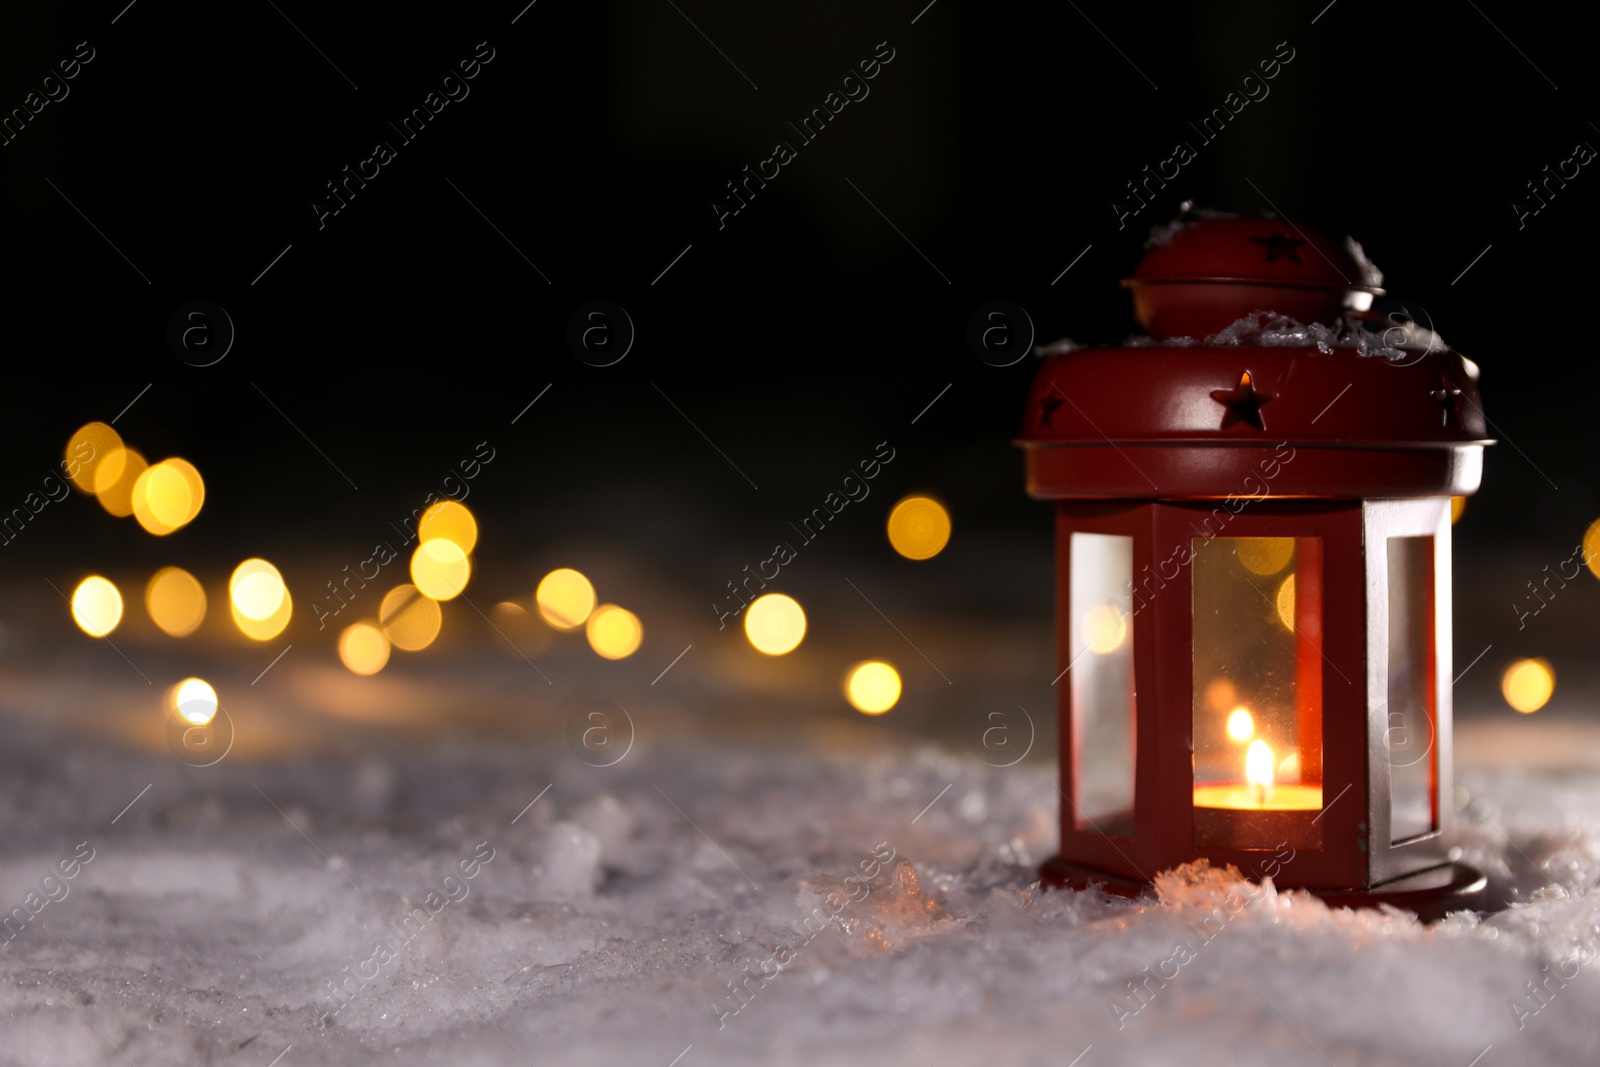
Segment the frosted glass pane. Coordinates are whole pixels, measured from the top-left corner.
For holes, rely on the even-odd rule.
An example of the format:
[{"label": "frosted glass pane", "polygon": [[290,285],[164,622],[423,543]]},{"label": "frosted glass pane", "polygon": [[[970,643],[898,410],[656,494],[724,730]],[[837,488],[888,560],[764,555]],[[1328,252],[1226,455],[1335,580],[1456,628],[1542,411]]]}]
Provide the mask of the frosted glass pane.
[{"label": "frosted glass pane", "polygon": [[1132,537],[1076,532],[1071,535],[1069,654],[1072,716],[1076,751],[1076,803],[1079,827],[1093,825],[1104,833],[1132,837],[1135,787],[1134,732],[1133,614],[1131,609]]},{"label": "frosted glass pane", "polygon": [[1387,677],[1388,699],[1386,741],[1391,772],[1390,812],[1392,841],[1397,842],[1437,828],[1436,775],[1433,633],[1433,537],[1394,537],[1387,541],[1389,627]]}]

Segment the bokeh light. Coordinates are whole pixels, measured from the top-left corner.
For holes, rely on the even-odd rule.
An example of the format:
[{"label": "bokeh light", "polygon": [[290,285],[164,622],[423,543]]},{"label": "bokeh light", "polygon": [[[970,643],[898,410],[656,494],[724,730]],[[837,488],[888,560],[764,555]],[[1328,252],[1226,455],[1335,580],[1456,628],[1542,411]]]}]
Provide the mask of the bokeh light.
[{"label": "bokeh light", "polygon": [[881,661],[866,661],[855,666],[848,673],[845,685],[845,695],[850,704],[860,712],[871,715],[877,715],[888,711],[898,702],[902,687],[900,676],[892,665]]},{"label": "bokeh light", "polygon": [[1467,496],[1453,496],[1451,499],[1451,521],[1453,525],[1459,520],[1465,509],[1467,502]]},{"label": "bokeh light", "polygon": [[478,532],[476,520],[465,506],[455,500],[445,500],[434,504],[425,511],[417,525],[419,544],[435,540],[447,540],[458,546],[463,554],[470,554],[477,543]]},{"label": "bokeh light", "polygon": [[280,572],[273,564],[261,558],[250,558],[238,565],[231,576],[229,588],[231,601],[236,612],[250,619],[263,620],[270,618],[279,611],[288,594]]},{"label": "bokeh light", "polygon": [[215,717],[219,708],[219,699],[213,687],[205,681],[195,676],[179,682],[168,691],[169,711],[176,714],[191,725],[202,726],[209,724]]},{"label": "bokeh light", "polygon": [[390,642],[381,628],[371,622],[359,621],[343,629],[338,642],[338,654],[344,666],[356,675],[369,676],[382,670],[389,660],[391,647]]},{"label": "bokeh light", "polygon": [[82,580],[75,589],[71,599],[71,608],[75,623],[87,634],[94,637],[103,637],[114,631],[122,618],[123,604],[121,594],[112,582],[100,575],[92,575]]},{"label": "bokeh light", "polygon": [[1225,677],[1217,677],[1208,682],[1203,694],[1206,706],[1216,713],[1221,714],[1237,704],[1238,698],[1236,687],[1232,681]]},{"label": "bokeh light", "polygon": [[1229,738],[1237,742],[1242,742],[1248,740],[1254,736],[1255,728],[1253,718],[1247,708],[1239,705],[1230,712],[1226,726],[1226,731]]},{"label": "bokeh light", "polygon": [[1295,576],[1292,572],[1280,584],[1275,597],[1275,604],[1277,617],[1284,627],[1292,631],[1295,629],[1296,596],[1295,591]]},{"label": "bokeh light", "polygon": [[631,612],[615,605],[608,604],[597,607],[589,616],[586,623],[586,635],[591,646],[596,653],[605,658],[615,660],[626,658],[638,649],[642,641],[642,626],[638,617]]},{"label": "bokeh light", "polygon": [[229,587],[232,618],[240,631],[253,640],[264,641],[274,638],[286,628],[292,615],[292,600],[278,569],[265,559],[253,558],[241,563],[232,574]]},{"label": "bokeh light", "polygon": [[286,588],[277,608],[271,615],[264,619],[256,619],[243,613],[236,604],[229,605],[235,626],[246,636],[257,641],[267,641],[279,636],[287,626],[292,616],[292,600]]},{"label": "bokeh light", "polygon": [[395,587],[385,594],[379,610],[379,624],[388,641],[403,651],[419,651],[431,645],[438,636],[442,627],[442,610],[436,601],[426,596],[413,585],[403,584]]},{"label": "bokeh light", "polygon": [[806,632],[806,618],[800,603],[785,594],[773,593],[758,597],[745,611],[745,629],[748,640],[758,651],[774,656],[786,654],[796,648],[802,641]]},{"label": "bokeh light", "polygon": [[1587,529],[1582,540],[1583,557],[1588,567],[1596,577],[1600,577],[1600,519],[1596,519]]},{"label": "bokeh light", "polygon": [[449,540],[437,539],[420,543],[413,554],[410,566],[411,581],[423,595],[439,601],[446,601],[461,594],[471,578],[471,562],[459,545]]},{"label": "bokeh light", "polygon": [[204,485],[198,471],[187,460],[171,458],[149,467],[138,476],[132,489],[131,504],[135,518],[146,531],[159,536],[164,536],[186,525],[197,516],[204,501]]},{"label": "bokeh light", "polygon": [[107,486],[121,475],[123,458],[120,454],[123,448],[122,440],[114,429],[102,422],[92,422],[80,428],[70,438],[64,454],[65,468],[74,486],[84,493],[96,494],[102,487],[97,480],[108,459],[115,463],[115,469],[106,468]]},{"label": "bokeh light", "polygon": [[201,583],[191,574],[181,568],[170,566],[157,571],[146,585],[145,603],[149,616],[159,629],[171,637],[185,637],[194,632],[204,620],[207,608],[207,600]]},{"label": "bokeh light", "polygon": [[560,630],[574,630],[584,625],[595,608],[596,594],[590,581],[579,571],[569,568],[560,568],[550,572],[540,581],[535,594],[535,603],[542,617],[553,627]]},{"label": "bokeh light", "polygon": [[95,474],[96,496],[102,507],[109,513],[118,517],[126,517],[133,514],[133,492],[140,476],[144,473],[148,466],[143,456],[133,449],[120,448],[102,461]]},{"label": "bokeh light", "polygon": [[1288,564],[1293,554],[1295,542],[1291,537],[1246,537],[1234,539],[1235,553],[1241,564],[1252,573],[1263,576],[1275,574]]},{"label": "bokeh light", "polygon": [[1539,710],[1548,702],[1553,693],[1555,683],[1554,672],[1549,662],[1541,658],[1520,659],[1510,665],[1502,675],[1501,686],[1503,695],[1509,705],[1518,712],[1530,714]]},{"label": "bokeh light", "polygon": [[948,510],[938,501],[928,496],[914,495],[900,500],[892,509],[887,522],[887,532],[891,545],[900,555],[913,560],[925,560],[933,557],[944,549],[951,536],[951,522]]},{"label": "bokeh light", "polygon": [[97,496],[106,492],[122,479],[126,467],[129,450],[119,443],[103,455],[97,457],[90,479],[91,491]]},{"label": "bokeh light", "polygon": [[1084,617],[1084,638],[1089,650],[1102,654],[1110,653],[1121,646],[1127,636],[1127,623],[1122,613],[1110,604],[1100,604],[1090,609]]}]

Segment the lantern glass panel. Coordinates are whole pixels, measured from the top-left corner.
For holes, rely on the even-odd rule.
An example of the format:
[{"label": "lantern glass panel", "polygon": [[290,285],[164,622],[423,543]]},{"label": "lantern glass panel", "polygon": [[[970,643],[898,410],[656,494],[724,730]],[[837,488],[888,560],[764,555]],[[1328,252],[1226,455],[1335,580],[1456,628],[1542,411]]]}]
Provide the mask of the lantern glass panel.
[{"label": "lantern glass panel", "polygon": [[1102,832],[1132,838],[1135,785],[1133,630],[1131,604],[1133,540],[1130,536],[1075,532],[1071,536],[1069,628],[1070,677],[1076,769],[1074,778],[1076,815],[1080,828],[1092,826]]},{"label": "lantern glass panel", "polygon": [[1280,829],[1269,820],[1215,816],[1210,813],[1313,812],[1322,807],[1322,594],[1321,540],[1303,537],[1196,538],[1192,543],[1193,605],[1193,749],[1197,844],[1244,848],[1271,847],[1280,841]]},{"label": "lantern glass panel", "polygon": [[1392,842],[1396,843],[1437,829],[1436,720],[1434,638],[1434,539],[1430,536],[1394,537],[1387,541],[1388,599],[1387,727],[1385,736],[1391,773],[1390,808]]}]

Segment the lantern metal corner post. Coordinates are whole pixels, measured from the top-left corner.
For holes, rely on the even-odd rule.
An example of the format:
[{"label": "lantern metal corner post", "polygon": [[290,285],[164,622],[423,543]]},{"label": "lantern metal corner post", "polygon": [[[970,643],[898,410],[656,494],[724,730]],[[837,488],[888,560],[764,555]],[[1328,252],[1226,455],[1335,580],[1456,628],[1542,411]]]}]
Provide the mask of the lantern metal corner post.
[{"label": "lantern metal corner post", "polygon": [[[1486,439],[1474,365],[1436,340],[1374,352],[1334,329],[1251,343],[1251,313],[1281,295],[1298,313],[1334,321],[1361,298],[1336,280],[1361,275],[1360,252],[1270,220],[1229,218],[1193,222],[1148,255],[1135,276],[1139,314],[1155,341],[1061,353],[1046,360],[1029,391],[1022,437],[1030,495],[1056,503],[1062,852],[1042,868],[1045,884],[1138,893],[1158,871],[1201,859],[1350,906],[1392,903],[1430,918],[1481,902],[1483,875],[1449,859],[1443,839],[1450,787],[1450,498],[1476,491]],[[1284,243],[1330,249],[1332,279],[1301,276]]]}]

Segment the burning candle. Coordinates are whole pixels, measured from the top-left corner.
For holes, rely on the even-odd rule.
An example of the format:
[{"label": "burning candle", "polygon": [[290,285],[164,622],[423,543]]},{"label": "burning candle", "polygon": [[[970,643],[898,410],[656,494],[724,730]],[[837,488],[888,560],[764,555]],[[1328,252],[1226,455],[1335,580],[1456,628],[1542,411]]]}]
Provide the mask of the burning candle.
[{"label": "burning candle", "polygon": [[[1279,773],[1290,774],[1298,764],[1298,751],[1292,753],[1280,763],[1271,746],[1263,738],[1257,737],[1249,742],[1243,758],[1243,781],[1197,783],[1194,788],[1193,803],[1196,808],[1242,811],[1316,811],[1322,807],[1322,789],[1319,783],[1279,782]],[[1229,735],[1236,741],[1245,740],[1232,729],[1234,718],[1245,709],[1239,708],[1230,716]]]}]

